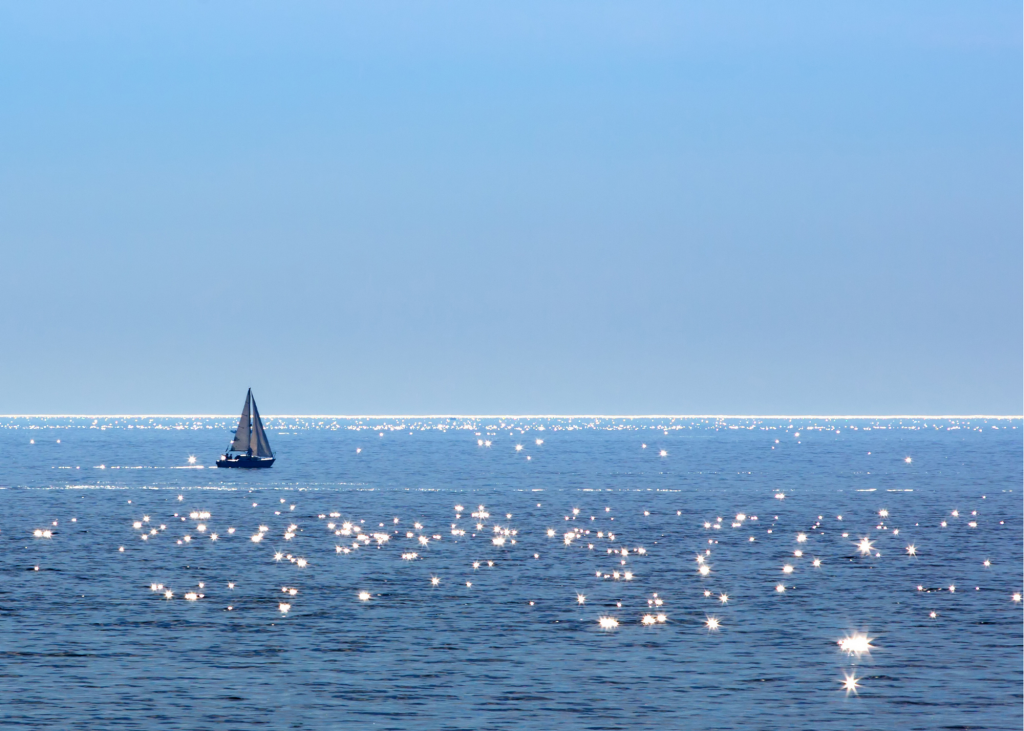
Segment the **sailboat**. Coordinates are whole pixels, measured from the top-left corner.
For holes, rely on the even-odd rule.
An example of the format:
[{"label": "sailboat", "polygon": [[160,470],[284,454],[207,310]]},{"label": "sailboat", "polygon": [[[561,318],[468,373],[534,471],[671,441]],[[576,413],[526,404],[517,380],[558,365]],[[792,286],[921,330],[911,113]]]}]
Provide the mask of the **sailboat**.
[{"label": "sailboat", "polygon": [[269,468],[274,464],[275,459],[270,447],[257,407],[250,388],[247,394],[245,403],[235,435],[227,450],[216,462],[217,468]]}]

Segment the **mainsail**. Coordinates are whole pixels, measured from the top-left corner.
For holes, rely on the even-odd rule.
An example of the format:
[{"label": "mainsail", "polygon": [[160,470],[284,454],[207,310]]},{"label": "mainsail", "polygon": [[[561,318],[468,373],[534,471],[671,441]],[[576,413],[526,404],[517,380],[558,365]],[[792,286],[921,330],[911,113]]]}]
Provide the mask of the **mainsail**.
[{"label": "mainsail", "polygon": [[[252,399],[251,388],[247,394],[244,408],[233,440],[229,448],[230,451],[244,452],[248,450],[250,446],[250,402]],[[260,428],[262,432],[262,424]]]},{"label": "mainsail", "polygon": [[252,401],[253,427],[249,447],[253,456],[266,458],[273,457],[269,444],[254,398],[250,400]]}]

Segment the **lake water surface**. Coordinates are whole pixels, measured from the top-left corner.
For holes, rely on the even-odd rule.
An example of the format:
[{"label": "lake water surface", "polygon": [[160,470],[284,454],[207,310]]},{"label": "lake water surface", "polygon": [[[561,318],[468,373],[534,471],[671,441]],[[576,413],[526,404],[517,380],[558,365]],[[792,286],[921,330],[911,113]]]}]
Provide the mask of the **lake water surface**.
[{"label": "lake water surface", "polygon": [[1017,729],[1022,727],[1022,564],[1022,421],[974,419],[820,419],[264,418],[278,462],[270,471],[211,470],[238,417],[2,417],[0,424],[0,724],[5,728],[114,729],[497,729]]}]

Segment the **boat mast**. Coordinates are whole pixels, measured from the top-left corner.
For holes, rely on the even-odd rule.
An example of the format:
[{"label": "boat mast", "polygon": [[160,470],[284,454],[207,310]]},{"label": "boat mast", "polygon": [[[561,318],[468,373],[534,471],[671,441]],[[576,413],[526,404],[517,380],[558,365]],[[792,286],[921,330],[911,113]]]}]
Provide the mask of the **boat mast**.
[{"label": "boat mast", "polygon": [[250,411],[249,428],[249,439],[247,443],[247,456],[253,456],[252,445],[252,433],[253,429],[252,406],[252,401],[251,386],[248,390],[248,395],[247,397]]}]

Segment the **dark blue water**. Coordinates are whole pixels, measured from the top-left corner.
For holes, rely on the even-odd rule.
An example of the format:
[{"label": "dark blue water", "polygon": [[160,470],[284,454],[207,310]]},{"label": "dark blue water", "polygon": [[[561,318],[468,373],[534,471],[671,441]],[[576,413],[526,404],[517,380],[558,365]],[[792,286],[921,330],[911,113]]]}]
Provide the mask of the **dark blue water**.
[{"label": "dark blue water", "polygon": [[[1022,590],[1022,427],[1020,420],[563,420],[269,419],[269,435],[279,460],[272,470],[247,472],[191,468],[212,464],[228,441],[232,418],[0,419],[0,721],[4,728],[117,729],[283,728],[514,729],[853,729],[1022,728],[1022,616],[1013,594]],[[870,653],[848,654],[837,642],[860,632],[870,639]],[[337,534],[347,521],[365,534],[388,533],[385,544]],[[602,630],[600,617],[615,618],[619,626]],[[470,517],[483,504],[489,518]],[[711,572],[699,574],[698,553]]]}]

